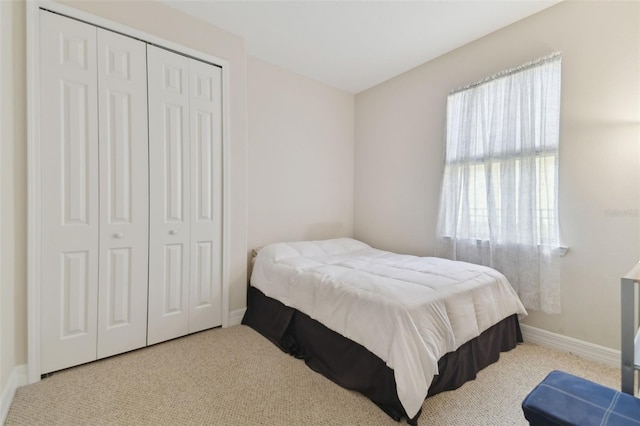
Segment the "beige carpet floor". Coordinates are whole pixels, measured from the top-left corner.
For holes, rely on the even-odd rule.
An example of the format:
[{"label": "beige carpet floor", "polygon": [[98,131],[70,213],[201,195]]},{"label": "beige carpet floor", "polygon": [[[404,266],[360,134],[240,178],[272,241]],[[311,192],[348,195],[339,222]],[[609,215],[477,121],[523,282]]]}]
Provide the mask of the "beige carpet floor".
[{"label": "beige carpet floor", "polygon": [[[398,425],[366,398],[357,393],[343,389],[306,367],[305,363],[282,352],[264,338],[248,327],[235,326],[225,329],[214,329],[60,372],[37,383],[19,388],[7,418],[6,425],[386,425]],[[619,370],[531,344],[525,343],[502,355],[499,361],[480,372],[476,380],[467,383],[458,390],[443,393],[426,399],[419,425],[526,425],[520,406],[526,394],[552,370],[561,369],[617,389],[620,382]]]}]

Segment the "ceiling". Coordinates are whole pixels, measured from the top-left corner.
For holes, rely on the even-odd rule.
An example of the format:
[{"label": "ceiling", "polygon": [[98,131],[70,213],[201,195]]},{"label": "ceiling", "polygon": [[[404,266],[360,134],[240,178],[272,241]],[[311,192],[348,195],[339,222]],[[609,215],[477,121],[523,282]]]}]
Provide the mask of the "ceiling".
[{"label": "ceiling", "polygon": [[227,1],[161,0],[168,5],[242,37],[246,40],[247,54],[351,93],[357,93],[508,25],[556,4],[559,0],[532,1],[528,0],[411,1]]}]

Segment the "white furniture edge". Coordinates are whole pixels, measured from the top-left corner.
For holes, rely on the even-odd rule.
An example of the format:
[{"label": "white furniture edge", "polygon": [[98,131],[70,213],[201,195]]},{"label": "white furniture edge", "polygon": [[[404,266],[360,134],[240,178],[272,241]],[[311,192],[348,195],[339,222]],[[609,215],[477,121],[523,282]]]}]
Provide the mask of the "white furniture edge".
[{"label": "white furniture edge", "polygon": [[79,10],[48,0],[27,0],[27,150],[28,172],[27,190],[28,194],[28,231],[27,236],[28,252],[27,281],[28,311],[28,383],[34,383],[40,380],[41,370],[40,366],[41,356],[40,312],[41,300],[41,225],[40,150],[39,117],[37,113],[39,105],[39,57],[38,53],[39,41],[38,13],[41,8],[54,12],[133,37],[182,54],[217,65],[222,68],[223,99],[222,103],[223,123],[222,159],[223,163],[222,269],[222,327],[230,326],[229,298],[230,272],[230,214],[230,132],[229,65],[227,61],[196,50]]},{"label": "white furniture edge", "polygon": [[[0,406],[0,424],[4,424],[7,412],[13,398],[13,394],[9,399],[9,403],[5,401],[7,391],[3,390],[1,395]],[[0,55],[0,99],[4,99],[2,85],[3,87],[3,75],[2,71],[4,62],[4,55]],[[0,198],[0,235],[2,235],[2,206],[3,202]],[[2,119],[1,115],[2,109],[2,105],[0,100],[0,140],[3,136],[2,129]],[[2,292],[3,287],[1,273],[0,274],[0,309],[2,306]],[[2,241],[0,238],[0,271],[2,271]],[[0,331],[0,357],[2,357],[2,352],[3,341],[2,332]],[[0,25],[2,25],[3,14],[2,10],[4,8],[0,4]],[[0,144],[0,166],[2,163],[2,144]],[[2,32],[0,29],[0,51],[2,48]],[[0,193],[2,189],[2,174],[0,171]],[[7,382],[7,389],[9,389],[11,382],[10,378]],[[2,330],[2,319],[0,315],[0,330]],[[0,386],[1,388],[3,379],[0,374]]]},{"label": "white furniture edge", "polygon": [[621,278],[620,286],[621,306],[620,312],[621,320],[621,392],[632,395],[636,395],[640,393],[640,384],[636,386],[636,381],[637,371],[640,370],[640,340],[639,336],[637,314],[639,307],[637,306],[638,302],[636,295],[636,288],[640,281],[640,263],[636,263],[632,269],[626,275]]},{"label": "white furniture edge", "polygon": [[27,384],[27,365],[20,365],[15,367],[12,371],[6,386],[2,393],[0,408],[0,424],[4,424],[18,387]]},{"label": "white furniture edge", "polygon": [[524,324],[520,325],[524,341],[564,352],[568,352],[580,357],[614,367],[619,369],[621,361],[621,352],[610,348],[562,335],[538,328]]}]

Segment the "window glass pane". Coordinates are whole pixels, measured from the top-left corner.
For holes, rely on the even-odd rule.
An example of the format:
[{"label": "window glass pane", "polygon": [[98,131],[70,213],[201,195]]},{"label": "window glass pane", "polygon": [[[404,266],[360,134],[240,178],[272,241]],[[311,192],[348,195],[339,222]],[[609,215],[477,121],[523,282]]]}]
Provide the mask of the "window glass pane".
[{"label": "window glass pane", "polygon": [[[464,168],[458,168],[466,178],[466,183],[462,188],[462,194],[458,212],[457,235],[463,238],[482,240],[490,240],[489,216],[491,215],[493,228],[494,238],[501,242],[503,238],[502,231],[506,221],[514,220],[516,227],[520,226],[520,195],[521,167],[522,161],[518,159],[505,160],[510,163],[513,175],[513,186],[506,182],[501,182],[501,171],[505,170],[505,162],[493,161],[486,165],[482,163],[472,164]],[[537,188],[533,215],[539,231],[537,244],[552,244],[557,243],[557,234],[553,231],[557,228],[556,219],[556,155],[542,155],[535,158],[535,168]],[[513,189],[513,194],[503,195],[501,189]],[[487,185],[487,179],[491,180],[491,185]],[[452,172],[446,169],[445,174]],[[501,204],[504,197],[505,205]],[[493,202],[489,205],[490,198]]]}]

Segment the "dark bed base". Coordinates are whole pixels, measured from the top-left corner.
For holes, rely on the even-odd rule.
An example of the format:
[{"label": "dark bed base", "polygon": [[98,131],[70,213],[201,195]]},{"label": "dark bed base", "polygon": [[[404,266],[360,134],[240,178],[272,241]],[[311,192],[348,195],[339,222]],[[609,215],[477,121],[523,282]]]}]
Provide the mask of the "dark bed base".
[{"label": "dark bed base", "polygon": [[[266,296],[256,288],[249,286],[247,310],[242,323],[251,327],[270,340],[283,351],[304,360],[311,369],[323,375],[344,388],[357,391],[368,397],[386,413],[396,421],[408,417],[398,398],[393,370],[382,360],[362,346],[329,329],[309,316]],[[438,365],[440,374],[435,376],[428,392],[428,396],[434,395],[440,392],[457,388],[467,381],[475,379],[477,372],[498,360],[501,352],[513,349],[518,342],[522,342],[522,337],[517,316],[513,315],[490,328],[474,339],[464,344],[454,352],[448,353],[439,360]],[[408,419],[412,425],[417,423],[420,412],[412,419]]]}]

